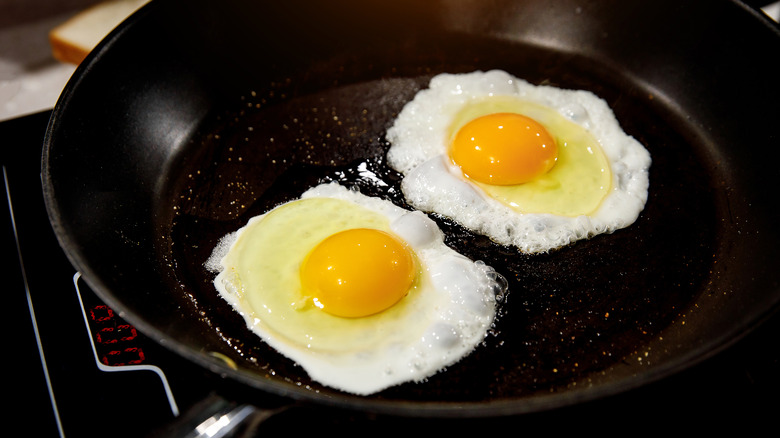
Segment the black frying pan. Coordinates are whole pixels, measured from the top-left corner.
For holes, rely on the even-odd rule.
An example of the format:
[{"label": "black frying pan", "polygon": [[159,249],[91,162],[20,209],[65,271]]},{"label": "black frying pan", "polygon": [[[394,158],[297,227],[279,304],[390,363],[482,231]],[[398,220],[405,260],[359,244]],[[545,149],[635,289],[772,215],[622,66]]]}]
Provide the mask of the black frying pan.
[{"label": "black frying pan", "polygon": [[[780,213],[776,202],[778,94],[780,35],[777,26],[742,4],[726,1],[394,1],[264,2],[226,1],[153,2],[120,26],[79,67],[54,110],[45,141],[42,175],[46,205],[55,231],[74,266],[101,298],[147,335],[186,358],[248,389],[314,403],[408,416],[499,416],[541,411],[627,391],[687,368],[731,344],[769,315],[780,301],[780,266],[776,254]],[[399,110],[436,73],[499,68],[535,83],[591,90],[609,102],[625,131],[646,145],[653,157],[649,202],[633,226],[543,255],[527,256],[467,232],[445,218],[433,216],[447,233],[447,243],[472,258],[486,260],[511,281],[495,332],[472,355],[422,384],[405,384],[368,397],[351,396],[317,385],[299,368],[267,347],[246,329],[242,320],[216,294],[203,264],[219,237],[320,181],[335,180],[406,206],[397,189],[401,177],[386,166],[384,133]],[[357,168],[372,171],[389,185],[376,184]]]}]

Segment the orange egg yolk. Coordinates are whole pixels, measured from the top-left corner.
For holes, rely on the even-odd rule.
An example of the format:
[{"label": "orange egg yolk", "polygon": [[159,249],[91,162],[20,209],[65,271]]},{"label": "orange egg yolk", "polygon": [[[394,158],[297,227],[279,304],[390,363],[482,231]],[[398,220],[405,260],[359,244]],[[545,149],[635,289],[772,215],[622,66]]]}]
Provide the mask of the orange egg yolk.
[{"label": "orange egg yolk", "polygon": [[497,113],[479,117],[465,124],[456,134],[450,149],[450,156],[453,162],[460,167],[467,177],[483,183],[497,185],[512,185],[525,183],[545,174],[556,164],[558,149],[553,138],[543,126],[529,117],[513,113]]},{"label": "orange egg yolk", "polygon": [[392,235],[379,230],[361,228],[343,231],[332,235],[321,242],[309,253],[301,268],[300,273],[304,294],[310,295],[315,305],[330,314],[343,317],[362,317],[378,313],[394,305],[407,294],[416,276],[415,258],[405,243]]}]

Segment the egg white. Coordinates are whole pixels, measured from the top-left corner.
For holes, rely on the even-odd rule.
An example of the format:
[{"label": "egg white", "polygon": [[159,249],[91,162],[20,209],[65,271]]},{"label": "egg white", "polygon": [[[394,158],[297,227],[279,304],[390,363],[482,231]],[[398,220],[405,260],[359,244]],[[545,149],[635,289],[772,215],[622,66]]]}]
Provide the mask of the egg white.
[{"label": "egg white", "polygon": [[[500,70],[459,74],[440,74],[431,79],[429,87],[418,92],[414,99],[406,104],[386,133],[390,147],[387,154],[388,165],[405,175],[401,187],[408,202],[417,209],[449,217],[474,232],[485,235],[503,245],[514,246],[526,253],[544,252],[603,233],[609,233],[635,223],[648,199],[650,155],[643,145],[623,131],[614,114],[605,101],[589,91],[560,89],[548,86],[534,85]],[[496,96],[514,98],[552,108],[566,118],[586,129],[598,142],[609,163],[612,174],[612,186],[594,213],[566,216],[547,213],[522,213],[493,198],[463,177],[462,173],[447,157],[450,127],[459,111],[476,101]]]},{"label": "egg white", "polygon": [[[367,196],[334,183],[317,186],[303,193],[299,201],[292,201],[254,218],[236,232],[226,235],[214,251],[206,267],[217,273],[214,284],[221,296],[242,315],[251,330],[272,347],[304,368],[312,379],[325,385],[350,393],[365,395],[408,381],[422,381],[464,357],[483,341],[495,318],[497,294],[502,294],[506,286],[504,279],[484,263],[472,261],[444,245],[442,233],[435,223],[422,212],[410,212],[382,199]],[[269,265],[268,273],[297,273],[302,260],[299,256],[288,256],[283,247],[296,245],[323,226],[330,230],[354,228],[355,224],[389,230],[401,238],[413,249],[421,267],[416,287],[395,306],[379,314],[361,318],[339,318],[315,308],[304,308],[290,301],[296,291],[282,290],[262,290],[277,281],[266,277],[256,279],[248,266]],[[304,251],[314,243],[304,243],[292,253]],[[291,207],[274,221],[270,219],[287,207]],[[262,234],[270,237],[257,240]]]}]

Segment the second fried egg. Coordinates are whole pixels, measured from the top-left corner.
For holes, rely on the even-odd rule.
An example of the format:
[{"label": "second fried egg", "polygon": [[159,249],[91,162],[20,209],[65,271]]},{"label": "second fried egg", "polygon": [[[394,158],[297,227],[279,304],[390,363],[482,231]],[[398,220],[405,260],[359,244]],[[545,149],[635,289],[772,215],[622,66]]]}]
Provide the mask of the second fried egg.
[{"label": "second fried egg", "polygon": [[402,189],[407,201],[416,208],[450,217],[473,231],[486,235],[498,243],[515,246],[525,252],[544,252],[584,238],[626,227],[636,221],[648,197],[650,156],[644,146],[623,132],[607,103],[589,91],[536,86],[500,70],[463,74],[441,74],[432,78],[428,88],[420,91],[403,109],[386,135],[391,145],[387,157],[389,166],[404,174]]},{"label": "second fried egg", "polygon": [[442,233],[433,221],[420,211],[410,212],[381,199],[369,197],[333,183],[313,187],[299,198],[252,219],[241,229],[223,239],[207,264],[217,274],[214,284],[221,296],[241,314],[250,328],[272,347],[302,366],[315,381],[347,392],[366,395],[406,381],[421,381],[460,360],[482,342],[494,320],[497,297],[506,288],[502,277],[482,262],[474,262],[444,245]]}]

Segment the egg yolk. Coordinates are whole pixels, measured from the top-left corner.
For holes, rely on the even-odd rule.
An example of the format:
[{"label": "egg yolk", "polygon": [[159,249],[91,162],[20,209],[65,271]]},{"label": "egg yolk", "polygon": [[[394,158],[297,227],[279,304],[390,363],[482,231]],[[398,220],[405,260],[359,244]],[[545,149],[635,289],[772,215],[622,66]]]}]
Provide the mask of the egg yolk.
[{"label": "egg yolk", "polygon": [[456,134],[450,148],[450,156],[453,162],[460,167],[466,176],[482,183],[497,185],[513,185],[525,183],[545,174],[556,164],[558,149],[554,139],[543,126],[534,120],[521,114],[509,113],[497,113],[479,117],[464,125]]},{"label": "egg yolk", "polygon": [[343,317],[362,317],[378,313],[394,305],[406,295],[416,276],[415,258],[404,242],[388,233],[373,229],[360,228],[343,231],[332,235],[321,242],[309,253],[301,268],[300,273],[304,294],[310,295],[315,305],[330,314]]}]

